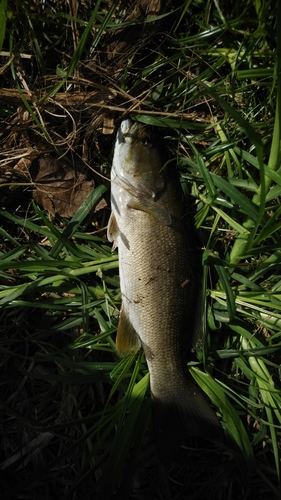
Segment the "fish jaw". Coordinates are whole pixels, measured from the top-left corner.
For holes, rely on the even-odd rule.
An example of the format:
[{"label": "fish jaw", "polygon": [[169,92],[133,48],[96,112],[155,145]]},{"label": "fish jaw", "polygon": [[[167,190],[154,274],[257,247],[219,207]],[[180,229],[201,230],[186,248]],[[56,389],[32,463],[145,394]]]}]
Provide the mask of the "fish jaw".
[{"label": "fish jaw", "polygon": [[[119,145],[124,143],[126,134],[127,133],[129,132],[133,124],[132,120],[129,118],[125,118],[127,119],[122,120],[121,124],[117,132],[115,147],[115,149],[118,148]],[[129,140],[130,136],[129,135],[127,140],[129,143]]]}]

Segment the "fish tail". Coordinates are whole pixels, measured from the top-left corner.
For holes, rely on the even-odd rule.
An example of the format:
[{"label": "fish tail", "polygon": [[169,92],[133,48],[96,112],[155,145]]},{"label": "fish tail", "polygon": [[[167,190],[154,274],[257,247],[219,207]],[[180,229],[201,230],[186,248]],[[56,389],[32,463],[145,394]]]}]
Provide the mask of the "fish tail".
[{"label": "fish tail", "polygon": [[185,436],[192,436],[203,437],[209,439],[220,439],[222,434],[222,429],[218,419],[208,403],[197,387],[190,382],[185,385],[184,390],[179,390],[177,396],[173,395],[159,398],[152,395],[152,415],[153,431],[156,449],[160,460],[163,465],[167,465],[172,461],[182,442]]}]

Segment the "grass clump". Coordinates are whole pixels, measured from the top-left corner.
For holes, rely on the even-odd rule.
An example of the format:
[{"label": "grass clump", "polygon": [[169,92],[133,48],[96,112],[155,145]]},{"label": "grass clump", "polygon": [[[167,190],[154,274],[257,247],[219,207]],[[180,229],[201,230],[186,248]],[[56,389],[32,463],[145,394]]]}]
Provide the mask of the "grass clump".
[{"label": "grass clump", "polygon": [[[194,499],[279,498],[281,401],[280,384],[280,257],[280,137],[280,57],[280,7],[271,1],[219,2],[195,0],[188,2],[96,2],[93,8],[88,4],[0,1],[1,200],[0,267],[1,435],[1,485],[3,498],[81,499],[162,498]],[[195,215],[195,225],[203,243],[204,291],[204,342],[195,362],[190,363],[190,373],[212,401],[225,430],[224,444],[187,440],[174,463],[165,471],[159,469],[148,429],[150,404],[148,372],[142,353],[120,360],[114,342],[120,304],[117,253],[111,249],[104,235],[109,213],[109,174],[114,140],[113,129],[127,113],[134,119],[160,128],[177,162],[184,192]],[[65,208],[73,205],[81,207],[66,215]]]}]

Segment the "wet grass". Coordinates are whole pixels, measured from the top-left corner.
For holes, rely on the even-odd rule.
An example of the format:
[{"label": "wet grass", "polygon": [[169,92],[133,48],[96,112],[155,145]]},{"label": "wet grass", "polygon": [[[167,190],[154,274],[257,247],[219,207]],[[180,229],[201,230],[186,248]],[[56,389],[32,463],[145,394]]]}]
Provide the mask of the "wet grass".
[{"label": "wet grass", "polygon": [[[189,1],[178,5],[166,1],[167,7],[150,18],[144,1],[141,10],[133,11],[118,2],[96,2],[93,9],[85,2],[76,10],[74,4],[0,1],[1,89],[1,139],[0,318],[1,386],[1,485],[3,498],[77,499],[134,498],[197,499],[279,498],[281,401],[280,376],[281,275],[280,270],[280,198],[281,190],[280,157],[281,83],[280,9],[272,1],[218,2]],[[120,300],[117,252],[112,250],[104,235],[110,209],[94,210],[101,198],[109,202],[109,178],[114,136],[102,133],[129,112],[134,119],[160,128],[180,171],[183,191],[195,216],[195,225],[202,242],[205,299],[203,345],[189,371],[210,399],[225,430],[224,443],[187,439],[173,464],[165,470],[159,466],[149,431],[150,414],[149,381],[143,353],[121,360],[115,348],[115,338]],[[75,166],[82,158],[97,186],[73,217],[51,216],[31,199],[36,163],[43,154],[65,159]],[[23,169],[20,157],[29,161]]]}]

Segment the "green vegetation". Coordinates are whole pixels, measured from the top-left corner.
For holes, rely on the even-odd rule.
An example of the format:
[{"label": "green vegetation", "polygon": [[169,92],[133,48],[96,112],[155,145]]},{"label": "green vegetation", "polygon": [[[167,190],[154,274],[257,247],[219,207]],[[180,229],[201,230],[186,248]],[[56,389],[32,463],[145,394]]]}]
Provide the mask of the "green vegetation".
[{"label": "green vegetation", "polygon": [[[104,1],[90,2],[52,2],[0,0],[0,145],[0,282],[1,436],[0,486],[1,498],[94,500],[135,498],[176,499],[280,499],[281,392],[280,388],[281,306],[281,75],[281,7],[273,1],[200,0],[156,2],[141,0],[137,2]],[[120,360],[114,343],[120,304],[117,252],[107,243],[105,230],[109,214],[109,176],[114,140],[113,129],[128,112],[135,120],[160,127],[181,172],[183,192],[195,214],[195,224],[203,243],[205,298],[203,345],[189,371],[211,400],[225,431],[225,443],[188,439],[167,471],[158,466],[149,430],[150,417],[149,379],[143,353]],[[44,159],[75,172],[70,188],[58,184],[58,171],[48,169]],[[65,209],[74,203],[69,194],[91,182],[96,186],[83,194],[79,209],[66,214]],[[59,180],[70,181],[64,173]]]}]

